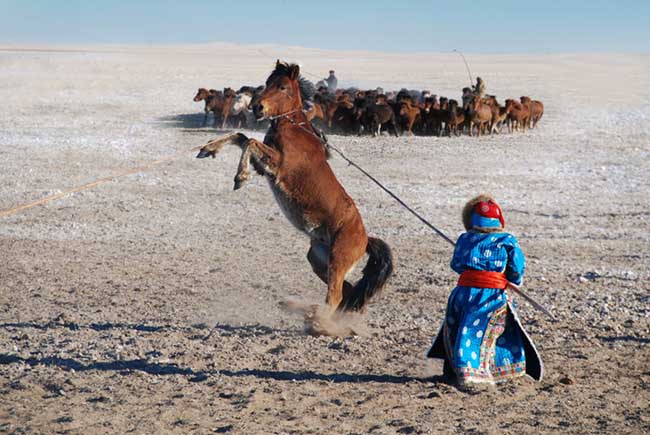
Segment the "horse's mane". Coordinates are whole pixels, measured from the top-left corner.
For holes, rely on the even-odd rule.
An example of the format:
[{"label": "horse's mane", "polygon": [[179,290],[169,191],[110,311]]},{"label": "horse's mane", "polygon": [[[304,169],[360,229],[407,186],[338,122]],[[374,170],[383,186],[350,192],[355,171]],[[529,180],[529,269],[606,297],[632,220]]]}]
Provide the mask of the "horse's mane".
[{"label": "horse's mane", "polygon": [[317,92],[315,87],[313,83],[307,79],[302,76],[298,78],[302,101],[304,102],[309,101],[313,101],[314,96]]},{"label": "horse's mane", "polygon": [[[313,83],[299,74],[298,81],[299,87],[303,104],[304,105],[309,101],[313,101],[314,96],[317,91]],[[292,68],[296,67],[296,64],[291,64],[284,62],[277,62],[274,70],[269,78],[270,79],[275,76],[288,76]]]}]

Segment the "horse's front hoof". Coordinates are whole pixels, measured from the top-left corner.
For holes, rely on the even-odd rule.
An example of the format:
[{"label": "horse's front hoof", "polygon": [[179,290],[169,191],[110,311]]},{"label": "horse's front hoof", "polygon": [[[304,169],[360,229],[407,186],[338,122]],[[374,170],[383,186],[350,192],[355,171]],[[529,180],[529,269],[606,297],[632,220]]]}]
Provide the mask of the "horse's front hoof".
[{"label": "horse's front hoof", "polygon": [[203,148],[202,148],[197,155],[196,158],[201,158],[199,159],[210,157],[216,158],[214,153]]},{"label": "horse's front hoof", "polygon": [[251,179],[251,177],[249,173],[239,173],[235,176],[234,183],[234,190],[237,190],[241,188],[245,183]]},{"label": "horse's front hoof", "polygon": [[233,190],[239,190],[242,186],[243,188],[244,184],[249,180],[247,179],[235,179],[234,181],[234,185]]}]

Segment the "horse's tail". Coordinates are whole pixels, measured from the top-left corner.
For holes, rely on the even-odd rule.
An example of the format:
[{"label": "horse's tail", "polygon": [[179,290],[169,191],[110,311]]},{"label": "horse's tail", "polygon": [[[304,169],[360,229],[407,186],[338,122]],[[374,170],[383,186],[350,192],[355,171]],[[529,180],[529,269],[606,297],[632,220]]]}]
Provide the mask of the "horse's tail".
[{"label": "horse's tail", "polygon": [[354,286],[338,307],[342,311],[359,311],[364,308],[371,298],[378,294],[384,286],[393,272],[393,261],[391,249],[385,242],[378,238],[369,237],[366,251],[369,255],[368,261],[362,272],[362,277]]}]

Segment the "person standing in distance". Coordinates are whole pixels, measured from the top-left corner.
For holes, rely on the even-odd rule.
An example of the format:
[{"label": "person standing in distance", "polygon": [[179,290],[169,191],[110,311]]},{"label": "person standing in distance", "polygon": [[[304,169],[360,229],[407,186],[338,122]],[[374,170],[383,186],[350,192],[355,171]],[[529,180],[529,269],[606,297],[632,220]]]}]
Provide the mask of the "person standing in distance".
[{"label": "person standing in distance", "polygon": [[338,82],[334,70],[329,70],[329,75],[326,80],[328,87],[329,92],[331,93],[335,93],[336,91]]}]

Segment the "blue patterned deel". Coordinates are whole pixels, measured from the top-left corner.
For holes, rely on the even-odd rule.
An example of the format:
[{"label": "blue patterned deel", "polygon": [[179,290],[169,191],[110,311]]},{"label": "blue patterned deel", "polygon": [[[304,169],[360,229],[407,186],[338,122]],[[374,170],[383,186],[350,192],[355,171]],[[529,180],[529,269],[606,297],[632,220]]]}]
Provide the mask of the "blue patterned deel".
[{"label": "blue patterned deel", "polygon": [[468,269],[505,273],[507,280],[515,284],[521,284],[525,267],[525,258],[515,237],[508,233],[485,233],[465,232],[458,239],[450,267],[459,274]]},{"label": "blue patterned deel", "polygon": [[[520,323],[510,293],[505,289],[456,286],[449,297],[443,325],[428,354],[431,358],[444,358],[460,382],[499,382],[529,373],[537,380],[543,375],[543,366],[534,345]],[[474,270],[504,273],[508,281],[518,285],[522,282],[525,266],[525,258],[516,238],[508,233],[482,233],[470,231],[461,235],[458,239],[451,263],[452,269],[460,274],[467,270]]]}]

